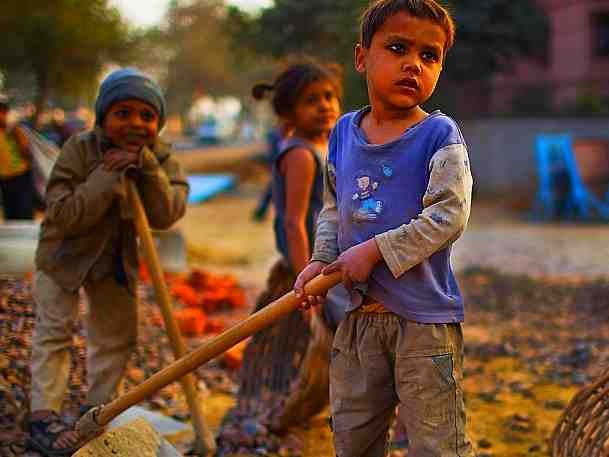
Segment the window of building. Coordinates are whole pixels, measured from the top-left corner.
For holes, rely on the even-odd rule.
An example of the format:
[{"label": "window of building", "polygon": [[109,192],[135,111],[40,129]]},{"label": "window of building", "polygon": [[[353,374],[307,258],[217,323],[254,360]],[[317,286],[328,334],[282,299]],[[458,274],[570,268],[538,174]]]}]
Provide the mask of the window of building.
[{"label": "window of building", "polygon": [[593,14],[593,51],[596,56],[609,57],[609,11],[605,12],[601,12]]}]

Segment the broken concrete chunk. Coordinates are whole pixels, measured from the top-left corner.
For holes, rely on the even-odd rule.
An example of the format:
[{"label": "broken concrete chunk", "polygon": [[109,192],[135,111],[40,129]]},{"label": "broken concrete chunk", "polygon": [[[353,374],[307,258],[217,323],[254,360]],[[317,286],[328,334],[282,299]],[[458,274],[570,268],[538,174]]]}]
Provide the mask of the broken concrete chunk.
[{"label": "broken concrete chunk", "polygon": [[179,457],[181,454],[161,437],[147,421],[141,418],[135,420],[110,431],[107,431],[87,444],[73,455],[73,457]]}]

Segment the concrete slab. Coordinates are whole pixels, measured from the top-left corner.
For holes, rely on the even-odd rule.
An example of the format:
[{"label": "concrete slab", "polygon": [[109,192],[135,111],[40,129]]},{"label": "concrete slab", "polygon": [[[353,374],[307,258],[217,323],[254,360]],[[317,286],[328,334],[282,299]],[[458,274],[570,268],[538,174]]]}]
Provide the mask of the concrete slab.
[{"label": "concrete slab", "polygon": [[144,419],[140,417],[139,418],[108,431],[88,443],[73,455],[73,457],[179,457],[182,455],[157,433],[151,424]]}]

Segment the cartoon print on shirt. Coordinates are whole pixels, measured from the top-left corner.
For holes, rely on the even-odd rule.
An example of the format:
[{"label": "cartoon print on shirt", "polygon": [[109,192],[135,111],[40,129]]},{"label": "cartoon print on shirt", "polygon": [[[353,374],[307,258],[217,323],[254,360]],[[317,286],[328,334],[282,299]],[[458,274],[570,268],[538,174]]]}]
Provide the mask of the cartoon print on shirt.
[{"label": "cartoon print on shirt", "polygon": [[377,219],[383,208],[383,204],[381,200],[377,200],[373,195],[379,186],[379,182],[374,180],[369,174],[363,174],[356,177],[357,187],[358,190],[353,194],[352,199],[353,201],[359,203],[353,214],[353,219],[359,222],[370,221],[374,221]]}]

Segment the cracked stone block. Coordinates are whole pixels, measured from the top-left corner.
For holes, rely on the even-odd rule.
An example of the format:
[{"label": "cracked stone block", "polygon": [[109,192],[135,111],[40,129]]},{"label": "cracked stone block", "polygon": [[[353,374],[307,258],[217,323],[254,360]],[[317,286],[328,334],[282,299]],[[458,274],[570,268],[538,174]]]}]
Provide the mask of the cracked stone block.
[{"label": "cracked stone block", "polygon": [[181,454],[159,435],[147,421],[141,418],[139,418],[133,421],[112,430],[107,431],[95,439],[91,441],[73,455],[73,457],[181,457]]}]

